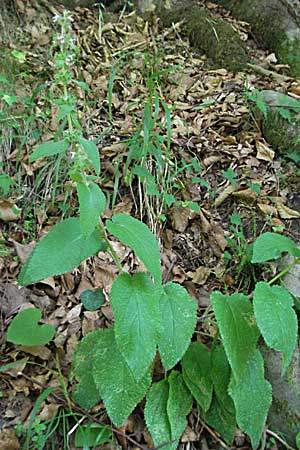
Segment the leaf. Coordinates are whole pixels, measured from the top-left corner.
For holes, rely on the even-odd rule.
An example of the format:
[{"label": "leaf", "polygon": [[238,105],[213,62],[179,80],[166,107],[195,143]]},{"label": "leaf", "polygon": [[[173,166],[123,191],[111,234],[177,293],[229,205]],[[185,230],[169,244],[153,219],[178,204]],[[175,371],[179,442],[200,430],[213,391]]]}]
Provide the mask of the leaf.
[{"label": "leaf", "polygon": [[102,330],[97,329],[87,334],[78,344],[73,356],[71,373],[72,372],[78,382],[73,395],[75,401],[82,407],[88,410],[100,401],[100,396],[94,380],[92,370],[97,348],[102,346]]},{"label": "leaf", "polygon": [[160,354],[165,370],[169,370],[181,359],[187,348],[195,328],[197,316],[197,307],[195,301],[190,297],[185,289],[178,284],[172,283],[168,283],[163,288],[163,292],[160,298],[160,308],[162,320],[162,331],[158,342],[158,346]]},{"label": "leaf", "polygon": [[116,214],[112,217],[112,221],[107,221],[106,225],[109,232],[120,240],[124,244],[131,247],[144,264],[155,280],[160,284],[162,283],[162,277],[160,263],[160,253],[157,240],[148,227],[142,222],[126,214],[119,213],[121,214]]},{"label": "leaf", "polygon": [[102,335],[95,355],[93,367],[93,375],[95,383],[103,400],[109,416],[113,422],[117,427],[121,426],[136,406],[142,399],[145,395],[151,383],[151,379],[149,371],[139,383],[137,383],[130,369],[118,349],[115,340],[113,328],[108,329],[99,331]]},{"label": "leaf", "polygon": [[145,411],[145,418],[148,429],[153,439],[155,446],[159,446],[168,443],[170,444],[162,446],[166,450],[176,450],[180,438],[185,429],[187,423],[186,416],[192,408],[192,398],[183,381],[182,375],[173,370],[169,378],[153,384],[147,396]]},{"label": "leaf", "polygon": [[57,224],[56,224],[42,240],[38,242],[23,267],[18,278],[19,284],[24,285],[31,284],[51,276],[61,274],[69,271],[75,268],[85,259],[98,252],[106,249],[105,243],[101,240],[98,232],[96,231],[85,240],[81,234],[79,218],[69,218]]},{"label": "leaf", "polygon": [[211,371],[211,357],[210,353],[205,345],[199,342],[193,342],[185,354],[182,360],[183,378],[186,384],[193,396],[204,411],[207,411],[211,403],[213,386],[212,385],[212,381],[210,373]]},{"label": "leaf", "polygon": [[256,284],[254,292],[253,301],[254,311],[257,323],[263,337],[267,345],[272,348],[283,353],[283,372],[289,365],[296,345],[297,333],[297,317],[293,308],[294,301],[292,297],[286,289],[282,286],[270,286],[264,282],[260,282]]},{"label": "leaf", "polygon": [[272,389],[270,383],[264,379],[264,363],[262,355],[257,349],[248,362],[246,369],[238,381],[232,376],[229,387],[229,393],[235,403],[237,422],[241,430],[247,433],[250,437],[253,449],[257,448],[266,422],[268,411],[272,401]]},{"label": "leaf", "polygon": [[75,447],[77,448],[81,447],[85,448],[90,447],[94,448],[98,445],[105,444],[111,441],[112,433],[108,426],[101,425],[96,423],[90,423],[86,425],[79,425],[75,433]]},{"label": "leaf", "polygon": [[67,150],[69,146],[69,142],[64,139],[56,142],[54,141],[49,141],[45,142],[37,147],[36,148],[30,156],[29,158],[29,162],[33,162],[37,160],[38,159],[62,153]]},{"label": "leaf", "polygon": [[192,405],[192,397],[189,391],[184,382],[183,376],[177,371],[173,370],[168,378],[169,386],[169,396],[167,406],[167,412],[170,423],[172,440],[179,440],[186,427],[187,423],[186,416],[191,411]]},{"label": "leaf", "polygon": [[77,137],[77,139],[84,150],[87,156],[95,170],[96,174],[99,175],[100,173],[100,158],[98,149],[95,143],[92,141],[86,139],[81,136]]},{"label": "leaf", "polygon": [[14,318],[10,324],[8,328],[7,337],[7,341],[26,346],[39,346],[44,345],[51,341],[55,334],[55,329],[52,325],[48,324],[39,325],[38,323],[41,318],[42,314],[38,309],[34,308],[28,308],[18,313]]},{"label": "leaf", "polygon": [[212,349],[211,356],[212,361],[211,370],[211,376],[214,389],[214,395],[209,409],[207,413],[203,413],[203,417],[206,423],[215,428],[220,434],[225,441],[230,445],[233,441],[236,423],[236,417],[234,405],[232,400],[228,393],[228,388],[231,372],[223,346],[220,345]]},{"label": "leaf", "polygon": [[214,394],[209,410],[205,413],[203,413],[203,420],[217,431],[229,446],[232,443],[234,436],[236,425],[235,410],[234,405],[232,400],[228,395],[230,402],[227,407],[222,403],[218,399]]},{"label": "leaf", "polygon": [[235,294],[228,296],[217,291],[212,293],[211,300],[219,328],[227,358],[235,377],[239,379],[242,375],[248,363],[255,351],[258,338],[260,333],[256,325],[251,303],[245,295],[241,294]]},{"label": "leaf", "polygon": [[0,189],[1,191],[1,188],[5,195],[6,194],[8,193],[12,184],[14,184],[14,180],[11,177],[4,173],[3,173],[1,174],[0,175]]},{"label": "leaf", "polygon": [[159,309],[159,302],[160,290],[151,280],[147,274],[143,273],[137,273],[133,276],[124,273],[118,276],[112,285],[111,296],[111,303],[114,311],[115,319],[115,335],[117,346],[131,369],[137,381],[144,377],[156,354],[156,347],[159,337],[161,329],[161,317]]},{"label": "leaf", "polygon": [[260,236],[256,239],[253,245],[253,254],[251,262],[254,263],[259,263],[278,258],[283,254],[281,253],[287,252],[291,255],[296,257],[300,257],[300,249],[296,245],[293,240],[285,236],[275,233],[270,232],[266,232]]},{"label": "leaf", "polygon": [[106,204],[106,200],[105,196],[100,188],[97,184],[93,183],[89,183],[77,182],[77,190],[79,199],[80,211],[80,225],[82,234],[86,238],[92,234],[99,223],[99,217],[104,210]]},{"label": "leaf", "polygon": [[104,295],[102,289],[98,289],[94,290],[86,290],[81,293],[80,298],[80,299],[86,310],[90,311],[94,311],[104,304],[106,300]]},{"label": "leaf", "polygon": [[211,355],[212,362],[211,371],[211,376],[215,393],[217,398],[225,407],[232,403],[232,401],[228,394],[228,387],[230,380],[231,372],[229,364],[223,346],[219,345],[219,346],[213,348]]}]

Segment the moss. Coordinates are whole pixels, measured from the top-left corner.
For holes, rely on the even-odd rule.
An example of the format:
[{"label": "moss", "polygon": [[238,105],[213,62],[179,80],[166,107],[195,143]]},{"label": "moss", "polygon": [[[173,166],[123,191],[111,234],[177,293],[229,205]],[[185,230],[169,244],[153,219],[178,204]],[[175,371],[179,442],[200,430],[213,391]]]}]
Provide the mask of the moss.
[{"label": "moss", "polygon": [[277,2],[276,4],[269,0],[243,0],[239,1],[233,0],[215,0],[220,4],[231,10],[234,15],[240,19],[245,20],[250,23],[257,42],[261,46],[274,52],[280,63],[289,64],[291,76],[299,76],[300,72],[300,39],[292,39],[287,35],[288,21],[283,19],[288,15],[285,7]]},{"label": "moss", "polygon": [[174,22],[185,20],[183,27],[183,31],[189,38],[191,45],[202,54],[207,55],[210,65],[215,68],[223,68],[234,71],[243,70],[249,60],[245,44],[241,39],[237,32],[225,21],[211,15],[207,10],[196,5],[192,6],[175,10],[160,9],[158,13],[166,26],[170,25]]},{"label": "moss", "polygon": [[289,124],[287,120],[281,117],[277,112],[269,111],[266,118],[262,121],[262,129],[263,135],[267,142],[272,146],[274,150],[281,152],[296,153],[300,153],[300,139],[299,137],[300,125],[297,125],[297,122],[293,124]]}]

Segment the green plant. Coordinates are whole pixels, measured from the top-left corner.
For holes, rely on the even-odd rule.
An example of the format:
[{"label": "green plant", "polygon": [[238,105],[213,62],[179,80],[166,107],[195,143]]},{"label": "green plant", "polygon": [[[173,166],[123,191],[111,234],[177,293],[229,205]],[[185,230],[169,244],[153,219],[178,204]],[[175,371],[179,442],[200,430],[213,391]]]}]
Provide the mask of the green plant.
[{"label": "green plant", "polygon": [[[116,426],[121,426],[138,403],[146,396],[145,420],[156,446],[164,445],[167,450],[175,449],[186,426],[186,415],[190,412],[194,398],[204,420],[218,431],[228,444],[232,442],[236,425],[250,437],[253,448],[258,448],[272,398],[272,387],[264,377],[263,359],[258,346],[259,335],[263,337],[267,345],[283,354],[282,373],[289,367],[297,338],[297,318],[293,308],[293,298],[285,288],[275,284],[290,268],[285,269],[268,282],[261,281],[256,284],[252,300],[242,292],[228,295],[218,292],[212,292],[211,300],[218,328],[210,349],[198,340],[190,343],[196,323],[196,304],[183,287],[175,283],[163,284],[159,246],[155,237],[144,223],[126,214],[116,214],[104,223],[101,217],[107,202],[104,194],[96,181],[100,171],[99,155],[95,144],[82,137],[74,110],[67,109],[64,139],[41,144],[31,156],[31,160],[71,151],[73,164],[70,170],[70,177],[75,184],[79,200],[79,217],[68,218],[55,225],[37,245],[20,272],[19,283],[25,285],[72,270],[84,260],[101,250],[109,253],[119,269],[119,274],[113,282],[110,299],[115,319],[114,325],[107,329],[96,329],[83,338],[75,352],[72,365],[72,373],[77,382],[73,397],[82,407],[89,409],[102,398],[109,416]],[[300,262],[300,250],[291,239],[274,233],[264,233],[254,242],[251,264],[260,264],[278,258],[285,251],[295,257],[294,265]],[[132,249],[148,272],[126,273],[109,239],[110,234]],[[158,350],[166,376],[161,380],[152,383],[152,372]],[[243,239],[239,218],[235,217],[232,224],[239,239]],[[50,387],[41,397],[40,402],[52,391]],[[33,324],[36,329],[38,316],[34,312]],[[153,120],[148,112],[144,120]],[[91,173],[94,168],[96,176]]]},{"label": "green plant", "polygon": [[249,244],[244,232],[241,215],[237,213],[231,215],[230,220],[230,228],[231,236],[227,238],[228,247],[229,251],[226,250],[224,253],[224,259],[225,263],[230,265],[230,266],[234,271],[234,277],[238,280],[242,271],[244,273],[250,271],[254,279],[253,265],[251,265],[251,260],[253,248],[253,244]]}]

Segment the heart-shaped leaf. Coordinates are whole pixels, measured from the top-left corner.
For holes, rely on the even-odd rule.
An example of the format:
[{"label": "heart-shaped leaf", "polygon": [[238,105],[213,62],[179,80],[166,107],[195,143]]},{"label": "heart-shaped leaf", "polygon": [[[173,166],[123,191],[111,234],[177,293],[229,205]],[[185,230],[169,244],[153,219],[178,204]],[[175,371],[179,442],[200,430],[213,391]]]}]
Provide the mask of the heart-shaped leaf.
[{"label": "heart-shaped leaf", "polygon": [[85,308],[86,309],[90,311],[95,311],[96,310],[105,303],[105,297],[102,290],[101,289],[97,289],[94,291],[90,290],[86,290],[81,293],[80,299]]},{"label": "heart-shaped leaf", "polygon": [[34,308],[28,308],[28,309],[21,311],[12,321],[8,329],[7,336],[7,340],[16,344],[19,344],[27,346],[35,346],[44,345],[48,343],[53,337],[55,333],[55,328],[51,325],[47,324],[39,325],[38,323],[41,318],[41,313],[38,309]]}]

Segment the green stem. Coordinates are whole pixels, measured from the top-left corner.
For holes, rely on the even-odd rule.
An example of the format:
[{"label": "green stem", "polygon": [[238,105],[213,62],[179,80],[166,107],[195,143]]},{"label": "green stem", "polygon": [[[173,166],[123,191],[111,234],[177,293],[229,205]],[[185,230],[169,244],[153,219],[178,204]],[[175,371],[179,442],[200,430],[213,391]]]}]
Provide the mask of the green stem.
[{"label": "green stem", "polygon": [[284,269],[271,279],[268,283],[270,285],[274,283],[277,280],[287,273],[292,268],[297,264],[300,262],[300,258],[296,258],[295,260]]},{"label": "green stem", "polygon": [[119,259],[108,238],[107,237],[104,225],[102,222],[101,218],[100,217],[100,222],[98,228],[102,239],[104,240],[108,247],[108,250],[120,272],[125,272]]}]

